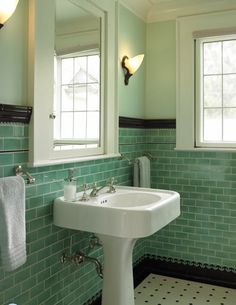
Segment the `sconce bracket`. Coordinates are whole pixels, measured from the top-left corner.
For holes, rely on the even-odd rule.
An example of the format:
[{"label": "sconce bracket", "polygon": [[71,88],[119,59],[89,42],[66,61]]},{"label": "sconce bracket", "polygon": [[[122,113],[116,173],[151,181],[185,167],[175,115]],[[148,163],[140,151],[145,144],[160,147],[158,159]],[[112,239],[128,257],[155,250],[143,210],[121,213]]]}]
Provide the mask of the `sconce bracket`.
[{"label": "sconce bracket", "polygon": [[128,68],[126,67],[125,62],[127,59],[130,59],[126,56],[125,55],[122,59],[122,60],[121,64],[123,69],[124,69],[125,77],[124,79],[125,85],[128,85],[129,81],[129,79],[133,74],[130,73]]}]

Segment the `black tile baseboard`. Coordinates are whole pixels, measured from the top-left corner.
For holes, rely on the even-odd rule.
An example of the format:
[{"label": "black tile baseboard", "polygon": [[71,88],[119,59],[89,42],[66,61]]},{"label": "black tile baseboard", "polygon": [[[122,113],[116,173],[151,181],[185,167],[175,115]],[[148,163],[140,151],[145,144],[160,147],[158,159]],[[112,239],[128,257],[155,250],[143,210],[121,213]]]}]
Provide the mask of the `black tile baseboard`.
[{"label": "black tile baseboard", "polygon": [[145,257],[134,269],[134,278],[138,285],[148,274],[152,273],[174,277],[194,281],[196,281],[209,284],[236,289],[236,274],[235,270],[218,266],[197,263],[181,260],[172,260],[167,258]]}]

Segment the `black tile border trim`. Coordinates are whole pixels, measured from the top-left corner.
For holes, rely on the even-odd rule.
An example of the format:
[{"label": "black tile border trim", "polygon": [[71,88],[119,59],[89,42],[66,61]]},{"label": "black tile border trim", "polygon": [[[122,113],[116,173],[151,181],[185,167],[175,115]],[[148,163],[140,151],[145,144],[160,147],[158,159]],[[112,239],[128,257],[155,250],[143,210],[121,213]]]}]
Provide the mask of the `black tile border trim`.
[{"label": "black tile border trim", "polygon": [[11,122],[15,123],[15,122],[19,123],[23,123],[28,124],[30,120],[32,112],[32,107],[24,106],[10,105],[4,104],[0,104],[0,123],[11,123]]},{"label": "black tile border trim", "polygon": [[[147,255],[142,258],[133,269],[134,275],[134,287],[138,286],[150,273],[158,274],[177,278],[205,283],[224,287],[236,289],[236,269],[218,266],[199,263],[181,260],[174,259],[170,258]],[[101,305],[101,292],[100,292],[86,303],[83,305]]]},{"label": "black tile border trim", "polygon": [[[120,116],[119,119],[119,127],[124,128],[150,128],[171,129],[175,129],[176,127],[176,120],[174,119],[143,119],[126,117]],[[4,104],[0,104],[0,123],[17,122],[28,124],[30,120],[32,112],[32,107],[24,106],[10,105]]]},{"label": "black tile border trim", "polygon": [[120,116],[119,119],[119,127],[124,128],[152,128],[171,129],[175,129],[176,127],[176,120],[174,119],[143,119],[126,117]]},{"label": "black tile border trim", "polygon": [[168,258],[162,257],[150,256],[144,258],[137,267],[134,271],[135,277],[137,282],[141,282],[145,277],[151,273],[155,273],[168,276],[194,281],[225,287],[230,288],[236,289],[236,269],[212,265],[204,264],[181,260],[175,260]]}]

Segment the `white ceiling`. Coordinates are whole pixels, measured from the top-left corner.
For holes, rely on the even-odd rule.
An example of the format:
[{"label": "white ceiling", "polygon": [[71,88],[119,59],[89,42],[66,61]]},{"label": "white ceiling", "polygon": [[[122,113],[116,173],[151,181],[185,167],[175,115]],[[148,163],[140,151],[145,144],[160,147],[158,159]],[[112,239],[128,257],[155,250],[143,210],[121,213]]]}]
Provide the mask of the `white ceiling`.
[{"label": "white ceiling", "polygon": [[133,12],[147,22],[153,22],[167,20],[175,19],[178,17],[189,15],[226,10],[236,9],[236,0],[119,0],[122,4]]}]

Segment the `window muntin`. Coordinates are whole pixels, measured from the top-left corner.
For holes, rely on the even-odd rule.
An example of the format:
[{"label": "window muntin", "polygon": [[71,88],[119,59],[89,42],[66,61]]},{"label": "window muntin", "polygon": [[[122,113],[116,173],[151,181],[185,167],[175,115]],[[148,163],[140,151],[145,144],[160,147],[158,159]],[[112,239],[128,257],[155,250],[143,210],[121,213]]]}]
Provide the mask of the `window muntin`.
[{"label": "window muntin", "polygon": [[236,36],[229,35],[211,38],[197,39],[196,46],[196,147],[236,147],[236,58]]},{"label": "window muntin", "polygon": [[55,100],[56,118],[54,124],[54,150],[65,150],[87,148],[96,148],[100,146],[101,136],[101,117],[100,94],[100,59],[99,54],[93,52],[92,54],[84,55],[78,55],[56,57],[55,85],[56,89]]}]

